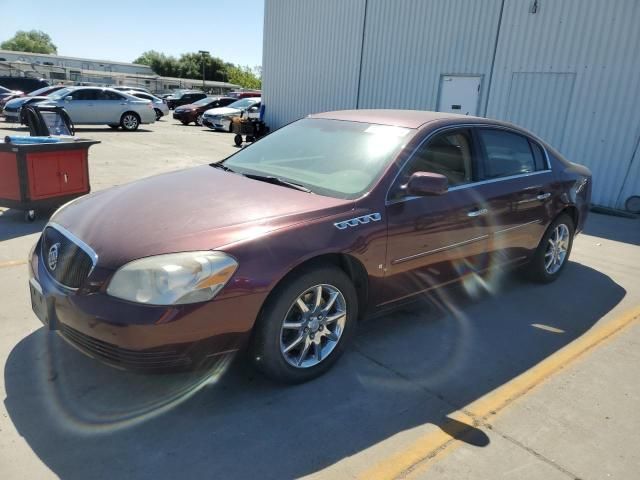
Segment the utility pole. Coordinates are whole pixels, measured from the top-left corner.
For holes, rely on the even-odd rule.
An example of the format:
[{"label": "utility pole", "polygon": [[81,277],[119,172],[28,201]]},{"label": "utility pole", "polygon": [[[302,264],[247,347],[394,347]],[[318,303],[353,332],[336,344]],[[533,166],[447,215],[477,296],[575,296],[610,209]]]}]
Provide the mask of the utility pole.
[{"label": "utility pole", "polygon": [[205,64],[206,58],[209,54],[210,52],[209,51],[199,50],[199,52],[202,56],[202,88],[204,92],[205,90]]}]

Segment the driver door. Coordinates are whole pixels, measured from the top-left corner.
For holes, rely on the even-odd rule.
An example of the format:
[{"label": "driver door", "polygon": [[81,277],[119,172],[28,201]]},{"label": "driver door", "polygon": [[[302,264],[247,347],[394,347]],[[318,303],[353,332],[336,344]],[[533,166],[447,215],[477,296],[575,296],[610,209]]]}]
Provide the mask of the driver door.
[{"label": "driver door", "polygon": [[[95,108],[97,101],[98,90],[92,89],[79,89],[73,91],[66,97],[62,103],[62,105],[68,113],[74,123],[81,124],[88,124],[95,123]],[[72,100],[68,100],[70,96]]]},{"label": "driver door", "polygon": [[[388,224],[388,235],[384,303],[402,299],[450,282],[462,276],[484,269],[488,235],[485,216],[487,212],[483,200],[476,195],[472,186],[476,178],[478,166],[477,150],[470,130],[457,128],[442,132],[418,147],[399,176],[390,192],[386,212]],[[442,174],[448,178],[449,188],[445,194],[428,196],[407,196],[402,187],[413,173],[418,171]]]}]

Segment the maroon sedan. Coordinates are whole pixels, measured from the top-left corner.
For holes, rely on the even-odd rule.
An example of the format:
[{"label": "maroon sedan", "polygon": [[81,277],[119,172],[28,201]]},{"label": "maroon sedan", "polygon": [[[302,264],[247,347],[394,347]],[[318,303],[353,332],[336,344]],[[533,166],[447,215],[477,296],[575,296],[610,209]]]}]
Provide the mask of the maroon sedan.
[{"label": "maroon sedan", "polygon": [[207,97],[199,100],[191,104],[181,106],[176,108],[173,114],[173,118],[180,121],[183,125],[187,125],[193,122],[197,125],[202,126],[203,124],[203,115],[205,111],[210,109],[224,107],[238,100],[231,97],[223,97],[217,96],[215,97]]},{"label": "maroon sedan", "polygon": [[513,125],[487,119],[430,112],[387,110],[356,110],[319,114],[291,123],[221,162],[153,177],[86,196],[60,209],[47,225],[30,258],[32,307],[40,319],[83,352],[112,364],[135,369],[196,368],[217,355],[238,350],[247,344],[254,363],[270,377],[291,382],[309,380],[327,370],[345,349],[358,321],[370,313],[471,275],[481,275],[498,268],[522,266],[533,280],[553,282],[566,266],[574,235],[584,227],[591,193],[591,175],[588,169],[570,162],[539,138]]}]

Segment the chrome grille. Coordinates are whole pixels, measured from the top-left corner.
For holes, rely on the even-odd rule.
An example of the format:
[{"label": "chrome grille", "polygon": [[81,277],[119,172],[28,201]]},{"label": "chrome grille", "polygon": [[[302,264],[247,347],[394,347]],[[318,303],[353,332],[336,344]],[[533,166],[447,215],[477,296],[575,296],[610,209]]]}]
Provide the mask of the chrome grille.
[{"label": "chrome grille", "polygon": [[77,242],[72,239],[70,234],[63,233],[62,228],[49,225],[44,229],[41,246],[42,262],[48,273],[59,283],[68,288],[75,289],[79,288],[89,275],[94,267],[96,256],[88,247],[82,246]]}]

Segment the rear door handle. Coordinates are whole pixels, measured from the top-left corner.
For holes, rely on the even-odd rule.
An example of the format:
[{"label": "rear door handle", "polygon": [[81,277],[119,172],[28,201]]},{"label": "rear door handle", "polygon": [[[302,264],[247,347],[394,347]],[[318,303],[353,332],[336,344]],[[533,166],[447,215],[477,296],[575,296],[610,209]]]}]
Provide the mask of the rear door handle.
[{"label": "rear door handle", "polygon": [[486,215],[488,212],[489,211],[485,208],[481,208],[483,209],[475,209],[471,211],[470,210],[467,214],[468,217],[476,217]]},{"label": "rear door handle", "polygon": [[536,196],[537,200],[544,200],[550,197],[551,195],[551,193],[547,193],[549,192],[545,193],[541,193]]}]

